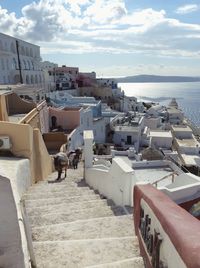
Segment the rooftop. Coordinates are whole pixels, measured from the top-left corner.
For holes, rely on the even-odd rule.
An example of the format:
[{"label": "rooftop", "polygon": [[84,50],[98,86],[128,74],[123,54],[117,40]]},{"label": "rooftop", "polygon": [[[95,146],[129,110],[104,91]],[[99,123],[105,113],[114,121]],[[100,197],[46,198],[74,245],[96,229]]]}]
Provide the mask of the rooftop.
[{"label": "rooftop", "polygon": [[172,130],[178,132],[176,131],[183,132],[192,132],[192,130],[189,126],[185,125],[175,125],[171,126]]},{"label": "rooftop", "polygon": [[16,123],[17,123],[23,118],[27,115],[25,114],[16,114],[9,116],[9,122]]},{"label": "rooftop", "polygon": [[179,139],[175,138],[175,139],[179,146],[184,147],[199,147],[200,149],[200,144],[197,140],[192,138],[190,139]]},{"label": "rooftop", "polygon": [[172,138],[172,134],[171,131],[165,131],[159,130],[161,131],[157,130],[159,131],[150,131],[150,132],[149,136],[152,137],[159,137]]},{"label": "rooftop", "polygon": [[116,126],[115,127],[115,131],[118,132],[116,131],[121,132],[138,132],[139,131],[139,127],[129,125],[125,126],[124,125],[118,126],[120,125]]}]

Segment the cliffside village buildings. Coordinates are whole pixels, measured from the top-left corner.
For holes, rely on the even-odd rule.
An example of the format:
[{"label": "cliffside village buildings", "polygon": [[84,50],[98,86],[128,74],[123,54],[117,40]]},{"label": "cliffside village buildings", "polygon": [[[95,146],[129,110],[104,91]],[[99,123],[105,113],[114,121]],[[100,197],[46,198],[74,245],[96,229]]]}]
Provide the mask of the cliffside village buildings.
[{"label": "cliffside village buildings", "polygon": [[[153,105],[148,109],[134,97],[127,97],[117,85],[114,79],[97,79],[95,72],[87,73],[80,72],[78,67],[70,67],[64,66],[60,67],[54,63],[41,61],[40,48],[35,45],[0,33],[0,91],[7,99],[16,98],[19,103],[19,110],[14,106],[18,102],[13,101],[8,112],[9,117],[21,118],[20,109],[23,109],[23,99],[29,101],[31,107],[35,105],[36,108],[40,103],[46,100],[44,107],[47,111],[48,122],[46,128],[41,126],[43,137],[49,136],[46,133],[53,133],[61,131],[71,137],[72,141],[72,149],[83,144],[83,130],[92,130],[94,134],[94,142],[101,147],[100,153],[108,153],[106,143],[113,145],[121,150],[125,150],[132,146],[138,154],[147,147],[162,151],[163,157],[171,157],[180,164],[198,173],[200,164],[199,143],[194,136],[190,127],[186,124],[183,113],[174,99],[167,108],[159,105]],[[13,115],[14,110],[18,115]],[[57,148],[51,147],[56,150]]]},{"label": "cliffside village buildings", "polygon": [[[192,199],[199,200],[200,181],[199,177],[200,159],[200,144],[197,136],[193,133],[175,99],[172,99],[168,106],[163,106],[153,103],[148,104],[140,102],[134,97],[127,97],[119,87],[114,79],[96,78],[95,72],[87,73],[80,72],[78,67],[59,66],[48,61],[42,62],[39,47],[25,41],[0,33],[0,159],[5,166],[0,167],[0,176],[11,177],[16,175],[10,174],[6,167],[7,157],[11,156],[26,161],[21,164],[29,166],[25,175],[21,170],[21,165],[15,178],[22,178],[29,177],[29,182],[21,184],[17,181],[15,201],[18,205],[23,192],[31,185],[46,178],[52,171],[52,155],[60,150],[61,145],[70,141],[70,151],[80,147],[84,148],[85,178],[88,184],[105,196],[112,199],[117,205],[132,206],[135,201],[138,208],[149,215],[153,213],[146,204],[149,200],[148,193],[155,191],[144,186],[136,188],[134,197],[132,188],[139,182],[149,183],[160,187],[160,191],[168,196],[176,203],[189,210],[185,203]],[[139,208],[139,201],[143,190],[146,200]],[[164,250],[160,256],[170,256],[170,251]],[[182,259],[187,263],[187,254],[182,251]],[[177,228],[177,243],[182,242]],[[136,208],[137,219],[146,215],[141,216]],[[159,207],[157,215],[158,219],[162,211]],[[178,256],[176,251],[177,263],[182,263]],[[139,221],[137,220],[134,227],[138,228]],[[156,228],[160,228],[160,223],[156,223]],[[159,200],[160,192],[155,194]],[[163,230],[169,229],[167,223]],[[168,234],[170,237],[174,237],[174,233]],[[170,214],[166,207],[166,215]],[[174,267],[170,266],[155,266],[157,267]],[[12,170],[18,169],[17,164]],[[163,183],[164,178],[168,180]],[[175,267],[186,267],[181,265]]]}]

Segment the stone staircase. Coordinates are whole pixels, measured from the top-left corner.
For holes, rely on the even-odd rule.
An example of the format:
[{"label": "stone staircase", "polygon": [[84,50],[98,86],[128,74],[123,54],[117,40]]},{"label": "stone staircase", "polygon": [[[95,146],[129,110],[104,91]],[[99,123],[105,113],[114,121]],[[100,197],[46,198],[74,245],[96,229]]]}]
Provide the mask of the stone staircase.
[{"label": "stone staircase", "polygon": [[[34,252],[37,264],[37,268],[80,268],[84,267],[93,268],[107,268],[111,267],[122,268],[139,268],[144,267],[143,259],[140,255],[137,237],[134,234],[134,230],[132,214],[128,214],[128,211],[122,207],[115,206],[111,200],[107,200],[96,193],[87,186],[82,178],[83,170],[81,164],[78,170],[68,170],[67,179],[57,183],[48,183],[48,181],[44,181],[32,186],[24,196],[25,203],[29,221],[31,227]],[[47,180],[53,181],[56,178],[57,174],[53,173]]]}]

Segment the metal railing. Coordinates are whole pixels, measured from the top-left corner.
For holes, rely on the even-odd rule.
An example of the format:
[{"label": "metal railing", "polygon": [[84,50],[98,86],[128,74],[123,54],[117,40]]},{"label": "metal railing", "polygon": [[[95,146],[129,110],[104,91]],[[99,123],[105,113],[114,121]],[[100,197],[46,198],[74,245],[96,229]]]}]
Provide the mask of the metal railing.
[{"label": "metal railing", "polygon": [[157,187],[158,183],[171,176],[172,176],[171,180],[172,178],[172,184],[174,182],[175,176],[175,175],[179,175],[178,174],[177,172],[173,172],[169,174],[164,176],[165,177],[163,177],[152,183],[152,185],[155,185],[157,189]]}]

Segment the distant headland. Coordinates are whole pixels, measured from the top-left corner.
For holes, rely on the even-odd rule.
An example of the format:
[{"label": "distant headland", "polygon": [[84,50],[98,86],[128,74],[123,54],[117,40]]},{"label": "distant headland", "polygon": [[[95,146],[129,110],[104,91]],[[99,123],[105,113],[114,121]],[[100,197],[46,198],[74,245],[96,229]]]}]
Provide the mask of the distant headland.
[{"label": "distant headland", "polygon": [[196,82],[200,81],[200,77],[181,76],[168,76],[150,75],[134,75],[136,76],[131,76],[116,78],[114,79],[119,83],[151,83],[170,82]]}]

